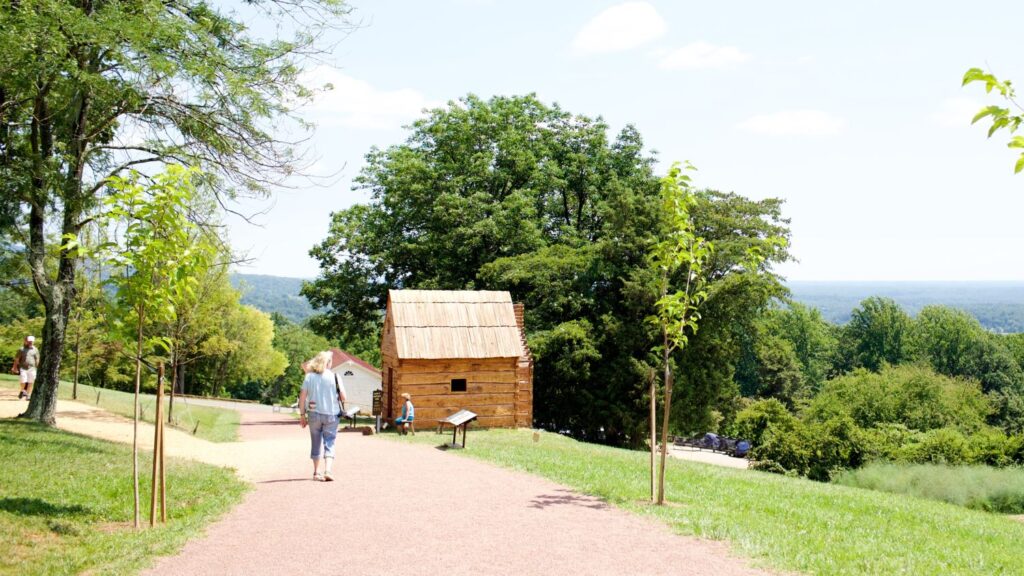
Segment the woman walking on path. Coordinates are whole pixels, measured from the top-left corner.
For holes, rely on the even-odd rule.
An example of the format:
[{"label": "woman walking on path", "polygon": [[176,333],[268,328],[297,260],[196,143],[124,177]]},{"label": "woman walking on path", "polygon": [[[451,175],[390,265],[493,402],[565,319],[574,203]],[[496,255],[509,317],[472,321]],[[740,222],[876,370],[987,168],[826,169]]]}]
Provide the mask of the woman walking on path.
[{"label": "woman walking on path", "polygon": [[[335,374],[330,371],[333,354],[328,350],[316,355],[308,364],[310,371],[306,375],[299,395],[300,423],[301,427],[309,426],[311,439],[311,449],[310,456],[313,462],[314,481],[333,481],[332,469],[334,457],[334,445],[338,429],[341,406],[345,400],[345,393]],[[324,473],[320,473],[321,452],[324,460]]]}]

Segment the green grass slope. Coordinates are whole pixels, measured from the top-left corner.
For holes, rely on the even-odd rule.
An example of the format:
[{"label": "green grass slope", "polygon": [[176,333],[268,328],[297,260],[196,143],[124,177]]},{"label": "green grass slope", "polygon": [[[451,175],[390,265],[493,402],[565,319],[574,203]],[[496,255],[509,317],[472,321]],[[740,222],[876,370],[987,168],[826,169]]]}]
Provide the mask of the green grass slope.
[{"label": "green grass slope", "polygon": [[29,422],[0,419],[0,538],[5,550],[0,556],[0,574],[24,576],[60,574],[131,574],[150,564],[154,556],[171,554],[180,549],[188,537],[201,533],[201,528],[239,502],[247,487],[231,470],[173,458],[167,460],[168,524],[148,529],[149,478],[152,462],[148,453],[140,454],[140,494],[146,528],[136,531],[131,528],[132,513],[131,450],[128,446],[82,437]]}]

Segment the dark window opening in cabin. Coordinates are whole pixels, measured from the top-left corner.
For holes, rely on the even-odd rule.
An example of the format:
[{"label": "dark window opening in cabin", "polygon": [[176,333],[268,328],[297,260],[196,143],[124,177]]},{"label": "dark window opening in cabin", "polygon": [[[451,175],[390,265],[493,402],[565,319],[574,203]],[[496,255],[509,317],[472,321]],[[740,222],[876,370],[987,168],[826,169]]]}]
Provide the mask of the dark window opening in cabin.
[{"label": "dark window opening in cabin", "polygon": [[354,373],[351,371],[345,371],[343,375],[344,376],[354,376]]},{"label": "dark window opening in cabin", "polygon": [[451,379],[451,392],[467,392],[467,379]]}]

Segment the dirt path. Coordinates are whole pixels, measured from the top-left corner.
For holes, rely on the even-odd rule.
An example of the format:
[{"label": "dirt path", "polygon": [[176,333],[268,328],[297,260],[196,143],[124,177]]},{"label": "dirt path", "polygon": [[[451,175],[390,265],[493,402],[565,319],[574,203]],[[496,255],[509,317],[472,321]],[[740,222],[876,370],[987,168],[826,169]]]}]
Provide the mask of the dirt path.
[{"label": "dirt path", "polygon": [[[630,514],[541,478],[503,469],[420,445],[407,445],[355,434],[339,434],[335,483],[313,483],[308,458],[308,434],[288,415],[243,413],[242,443],[213,444],[168,431],[167,453],[232,466],[257,486],[240,505],[175,556],[159,559],[146,575],[399,574],[404,576],[450,574],[538,575],[645,574],[719,575],[766,574],[750,567],[747,561],[731,556],[725,544],[676,535],[660,523]],[[130,422],[64,401],[59,405],[58,424],[64,429],[130,442]],[[10,416],[14,403],[0,392],[0,416]]]}]

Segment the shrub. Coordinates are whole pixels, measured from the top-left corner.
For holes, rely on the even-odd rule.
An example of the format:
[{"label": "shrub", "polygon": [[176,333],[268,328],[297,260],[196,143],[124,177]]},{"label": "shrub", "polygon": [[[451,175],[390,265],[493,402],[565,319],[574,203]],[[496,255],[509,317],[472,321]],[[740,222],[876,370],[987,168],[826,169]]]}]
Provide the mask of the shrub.
[{"label": "shrub", "polygon": [[862,369],[826,382],[821,392],[811,403],[806,412],[806,419],[823,422],[838,416],[848,415],[862,428],[872,428],[882,424],[902,424],[911,429],[925,431],[938,428],[955,428],[967,434],[982,429],[992,407],[976,382],[942,376],[927,367],[917,366],[885,367],[880,373],[872,373]]},{"label": "shrub", "polygon": [[1012,514],[1024,513],[1024,469],[1018,468],[998,469],[986,466],[971,466],[957,467],[933,464],[908,464],[874,463],[857,470],[846,471],[836,475],[833,481],[839,484],[942,501],[975,509]]},{"label": "shrub", "polygon": [[728,431],[732,437],[748,439],[755,448],[762,444],[765,433],[770,425],[774,425],[781,430],[791,430],[797,423],[796,417],[777,399],[772,398],[754,401],[739,411],[736,416]]},{"label": "shrub", "polygon": [[900,460],[910,463],[928,463],[958,465],[967,464],[973,462],[973,454],[967,439],[958,430],[947,428],[932,430],[918,434],[910,444],[904,446],[899,452]]},{"label": "shrub", "polygon": [[753,468],[760,470],[789,475],[807,476],[810,470],[810,463],[813,457],[812,450],[812,444],[805,425],[795,419],[784,424],[769,422],[760,438],[760,443],[755,444],[751,452],[751,457],[754,461]]},{"label": "shrub", "polygon": [[969,437],[968,441],[973,454],[972,463],[1000,467],[1010,466],[1014,463],[1011,455],[1014,447],[1014,438],[1005,436],[999,429],[987,428]]},{"label": "shrub", "polygon": [[828,481],[837,471],[861,465],[865,459],[865,451],[861,437],[861,432],[850,417],[838,417],[822,423],[805,424],[796,419],[784,425],[778,422],[770,423],[762,436],[762,443],[753,447],[752,456],[756,469],[791,475],[805,476],[813,480]]},{"label": "shrub", "polygon": [[902,424],[890,423],[884,423],[868,429],[859,429],[859,440],[865,462],[898,460],[900,449],[909,442],[916,433]]},{"label": "shrub", "polygon": [[809,438],[814,446],[808,468],[807,476],[813,480],[828,481],[836,473],[844,469],[859,467],[865,462],[865,454],[861,431],[850,417],[845,416],[831,419],[825,422],[811,425],[808,429]]},{"label": "shrub", "polygon": [[1021,465],[1024,464],[1024,435],[1018,435],[1007,438],[1005,452],[1009,461],[1017,465]]}]

